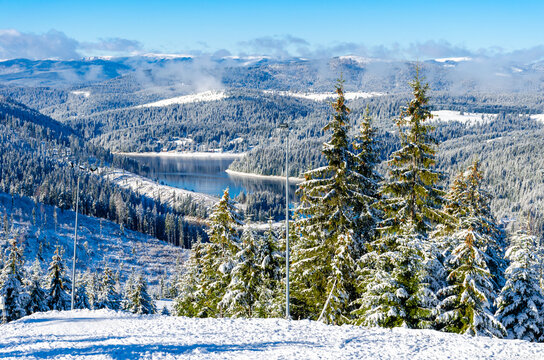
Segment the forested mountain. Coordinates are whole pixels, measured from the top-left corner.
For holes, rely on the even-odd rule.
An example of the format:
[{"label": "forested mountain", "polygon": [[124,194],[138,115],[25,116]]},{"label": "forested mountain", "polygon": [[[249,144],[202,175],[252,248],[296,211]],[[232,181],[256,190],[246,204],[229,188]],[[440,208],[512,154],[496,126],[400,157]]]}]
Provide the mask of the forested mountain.
[{"label": "forested mountain", "polygon": [[113,155],[108,151],[85,141],[78,133],[50,118],[11,100],[2,98],[0,104],[0,191],[21,196],[28,196],[39,202],[56,206],[62,209],[75,209],[77,176],[81,177],[79,211],[83,214],[110,219],[127,228],[143,232],[180,245],[187,239],[193,238],[200,227],[196,227],[184,221],[182,216],[189,215],[205,217],[206,209],[184,199],[179,199],[175,205],[167,205],[148,197],[144,197],[122,188],[88,170],[82,170],[78,166],[97,167],[100,173],[110,167],[134,169],[140,165],[131,160]]}]

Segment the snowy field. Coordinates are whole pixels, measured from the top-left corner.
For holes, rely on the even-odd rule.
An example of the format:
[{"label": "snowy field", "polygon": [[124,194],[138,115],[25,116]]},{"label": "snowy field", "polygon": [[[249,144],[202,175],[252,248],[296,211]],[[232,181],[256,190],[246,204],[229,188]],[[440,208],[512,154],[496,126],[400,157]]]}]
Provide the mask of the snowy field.
[{"label": "snowy field", "polygon": [[491,122],[497,118],[497,114],[479,113],[472,113],[448,110],[440,110],[436,111],[432,111],[433,117],[432,121],[443,122],[449,122],[456,121],[468,125],[474,125],[487,123]]},{"label": "snowy field", "polygon": [[175,97],[137,106],[134,108],[155,107],[164,107],[177,104],[183,104],[199,102],[216,101],[224,99],[228,96],[222,91],[205,91],[205,92]]},{"label": "snowy field", "polygon": [[195,319],[155,315],[151,316],[140,316],[106,310],[77,310],[75,311],[38,313],[1,326],[0,358],[5,359],[23,358],[28,359],[219,359],[448,359],[529,359],[533,360],[544,359],[544,345],[515,340],[500,340],[482,337],[476,338],[427,330],[388,329],[372,329],[350,326],[328,326],[321,323],[309,321],[289,321],[278,319]]},{"label": "snowy field", "polygon": [[[174,271],[178,260],[187,258],[188,253],[182,249],[146,235],[126,229],[122,230],[119,225],[109,221],[79,214],[78,244],[77,248],[78,258],[77,267],[78,271],[95,270],[102,269],[105,261],[112,267],[120,272],[123,282],[132,269],[145,274],[150,284],[156,285],[161,275],[170,274]],[[13,214],[12,234],[22,241],[26,266],[31,266],[39,251],[44,263],[49,263],[57,245],[65,250],[64,259],[66,264],[71,264],[73,249],[73,241],[75,218],[75,212],[66,210],[62,211],[51,206],[39,204],[36,210],[36,225],[32,218],[33,209],[36,205],[28,198],[15,198],[12,204],[12,197],[4,193],[0,193],[0,218],[5,214]],[[2,252],[7,246],[6,235],[0,229],[0,248]],[[55,225],[53,211],[57,211],[57,225]]]},{"label": "snowy field", "polygon": [[[283,96],[287,96],[306,99],[316,101],[324,101],[332,99],[337,97],[336,93],[331,92],[317,93],[301,93],[288,91],[284,91],[264,90],[263,93],[268,94]],[[346,92],[344,95],[346,100],[353,100],[359,98],[367,98],[381,96],[385,95],[384,93],[374,92]]]}]

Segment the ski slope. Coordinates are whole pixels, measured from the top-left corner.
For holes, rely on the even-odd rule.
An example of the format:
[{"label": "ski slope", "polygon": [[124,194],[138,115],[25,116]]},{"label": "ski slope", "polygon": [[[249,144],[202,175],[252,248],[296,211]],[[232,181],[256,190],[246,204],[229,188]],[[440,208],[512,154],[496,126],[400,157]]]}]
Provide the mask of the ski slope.
[{"label": "ski slope", "polygon": [[23,358],[28,359],[244,359],[477,359],[528,359],[533,360],[544,359],[544,344],[532,343],[516,340],[501,340],[482,337],[476,338],[427,330],[366,328],[351,326],[330,326],[311,321],[288,321],[280,319],[197,319],[155,315],[141,316],[107,310],[77,310],[75,311],[38,313],[1,326],[3,335],[0,339],[0,358],[5,359]]}]

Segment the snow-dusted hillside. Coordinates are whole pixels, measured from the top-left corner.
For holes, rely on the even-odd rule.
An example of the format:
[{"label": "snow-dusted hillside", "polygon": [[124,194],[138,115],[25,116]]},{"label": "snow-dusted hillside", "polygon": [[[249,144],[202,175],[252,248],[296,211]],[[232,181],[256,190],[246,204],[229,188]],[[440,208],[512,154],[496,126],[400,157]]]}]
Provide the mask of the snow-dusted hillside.
[{"label": "snow-dusted hillside", "polygon": [[216,101],[221,100],[226,98],[228,96],[222,91],[206,91],[199,93],[193,94],[180,96],[166,99],[150,103],[137,106],[134,108],[157,107],[164,107],[172,105],[192,103],[199,102]]},{"label": "snow-dusted hillside", "polygon": [[450,122],[455,121],[460,122],[467,125],[473,125],[491,122],[497,118],[497,114],[479,113],[470,113],[457,111],[447,110],[440,110],[436,111],[432,111],[433,117],[432,121]]},{"label": "snow-dusted hillside", "polygon": [[[162,274],[171,274],[175,269],[178,259],[186,256],[185,251],[149,236],[125,229],[121,229],[119,225],[109,221],[80,215],[78,219],[78,245],[77,249],[78,257],[77,267],[79,271],[102,269],[104,259],[115,271],[119,270],[123,282],[126,278],[131,269],[144,273],[151,284],[156,284]],[[65,249],[64,259],[71,270],[75,216],[75,212],[66,210],[65,211],[41,204],[36,205],[29,199],[15,198],[12,206],[12,197],[4,193],[0,193],[0,216],[8,215],[8,220],[13,213],[13,220],[11,234],[15,234],[16,238],[21,240],[27,267],[32,264],[39,252],[45,264],[49,264],[57,244]],[[0,229],[0,249],[4,249],[7,245],[6,236]],[[57,211],[57,225],[55,225],[54,211]],[[35,226],[33,219],[33,208],[36,218]]]},{"label": "snow-dusted hillside", "polygon": [[1,326],[0,358],[54,359],[80,359],[84,358],[103,359],[270,359],[492,359],[527,359],[536,360],[544,358],[544,344],[532,343],[516,340],[501,340],[482,337],[476,338],[425,330],[366,328],[351,326],[330,326],[311,321],[288,321],[280,319],[199,319],[162,316],[141,316],[104,310],[78,310],[74,311],[38,313]]},{"label": "snow-dusted hillside", "polygon": [[[332,99],[337,96],[334,92],[312,93],[303,93],[288,91],[282,91],[264,90],[263,93],[268,94],[294,97],[298,98],[302,98],[315,101],[324,101]],[[385,95],[384,93],[374,92],[345,92],[345,99],[349,100],[353,100],[359,98],[367,98],[381,96]]]}]

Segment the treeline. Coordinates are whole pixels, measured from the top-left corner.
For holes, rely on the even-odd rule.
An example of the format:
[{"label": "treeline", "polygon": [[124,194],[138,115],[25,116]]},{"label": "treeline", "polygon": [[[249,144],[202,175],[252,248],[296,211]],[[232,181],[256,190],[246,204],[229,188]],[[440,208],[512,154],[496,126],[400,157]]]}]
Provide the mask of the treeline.
[{"label": "treeline", "polygon": [[[22,106],[5,100],[0,105],[0,142],[2,149],[0,156],[0,191],[15,195],[30,197],[36,201],[50,205],[54,205],[64,210],[76,208],[76,192],[77,178],[80,177],[79,212],[85,215],[100,217],[113,221],[129,229],[142,232],[177,245],[190,246],[198,234],[205,236],[200,225],[184,220],[185,216],[205,218],[208,210],[188,198],[180,198],[171,205],[135,193],[119,186],[87,170],[78,169],[80,165],[104,167],[113,166],[134,170],[139,166],[135,161],[122,157],[113,156],[108,150],[87,143],[66,127],[42,115],[35,117],[36,113]],[[75,167],[70,166],[71,162],[76,163]]]},{"label": "treeline", "polygon": [[[25,260],[15,238],[11,239],[5,253],[0,259],[0,265],[2,269],[0,276],[0,295],[4,299],[2,315],[2,323],[9,322],[33,313],[51,310],[70,310],[72,306],[72,278],[68,275],[68,271],[63,258],[63,251],[58,245],[46,270],[38,258],[27,270],[24,266]],[[119,282],[119,275],[106,264],[103,271],[99,273],[86,272],[77,276],[73,298],[73,309],[102,309],[123,310],[138,314],[152,314],[157,311],[155,304],[148,291],[148,284],[143,274],[132,273],[123,287]],[[163,314],[168,314],[167,310],[163,309]]]},{"label": "treeline", "polygon": [[[427,94],[428,88],[417,76],[412,83],[413,96],[396,120],[401,145],[386,161],[387,178],[377,171],[379,156],[370,111],[366,113],[355,137],[349,135],[349,109],[345,104],[342,83],[337,86],[338,98],[333,107],[336,115],[323,129],[332,135],[321,147],[326,165],[304,172],[305,181],[299,185],[300,204],[296,208],[290,239],[292,245],[291,316],[297,319],[310,319],[336,324],[433,329],[477,336],[507,337],[544,342],[544,249],[534,221],[540,214],[532,212],[525,222],[519,219],[516,230],[508,234],[495,218],[490,207],[492,196],[485,191],[480,161],[472,159],[471,165],[456,173],[448,191],[441,186],[447,175],[436,168],[438,142],[429,121],[431,117]],[[246,224],[241,236],[235,229],[242,224],[226,192],[210,216],[209,243],[195,245],[184,275],[178,286],[180,292],[176,305],[177,315],[204,317],[281,317],[284,294],[283,243],[271,229],[263,236],[256,235]]]}]

